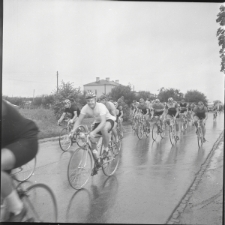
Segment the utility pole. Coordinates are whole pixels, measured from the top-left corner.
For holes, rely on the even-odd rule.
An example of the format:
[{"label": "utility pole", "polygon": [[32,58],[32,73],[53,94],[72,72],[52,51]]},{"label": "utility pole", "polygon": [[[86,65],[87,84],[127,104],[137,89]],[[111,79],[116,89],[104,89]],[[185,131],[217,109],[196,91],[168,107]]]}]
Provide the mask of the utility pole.
[{"label": "utility pole", "polygon": [[58,92],[58,70],[57,72],[57,94]]}]

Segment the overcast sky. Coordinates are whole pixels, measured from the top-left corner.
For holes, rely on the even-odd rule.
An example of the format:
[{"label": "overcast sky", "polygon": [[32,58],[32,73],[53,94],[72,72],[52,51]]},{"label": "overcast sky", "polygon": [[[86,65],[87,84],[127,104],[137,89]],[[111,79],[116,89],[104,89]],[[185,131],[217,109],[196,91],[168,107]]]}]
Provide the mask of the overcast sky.
[{"label": "overcast sky", "polygon": [[59,81],[73,82],[75,87],[81,87],[85,84],[95,81],[97,76],[104,80],[107,76],[112,80],[117,80],[124,85],[131,84],[136,91],[145,90],[157,94],[160,87],[176,88],[183,92],[195,89],[205,94],[210,101],[218,99],[224,102],[224,75],[220,70],[219,46],[216,34],[219,24],[215,22],[221,3],[136,2],[53,0],[4,0],[3,35],[3,77],[2,94],[10,96],[32,96],[35,89],[35,97],[44,94],[50,94],[57,87],[56,71],[59,71]]}]

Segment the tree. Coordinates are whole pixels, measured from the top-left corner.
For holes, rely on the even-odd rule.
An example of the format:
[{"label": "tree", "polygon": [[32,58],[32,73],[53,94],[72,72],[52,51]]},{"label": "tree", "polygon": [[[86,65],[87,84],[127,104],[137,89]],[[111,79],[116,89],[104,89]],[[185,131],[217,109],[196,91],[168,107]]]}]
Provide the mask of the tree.
[{"label": "tree", "polygon": [[139,91],[138,95],[138,99],[143,98],[145,101],[147,98],[151,100],[152,98],[152,94],[148,91]]},{"label": "tree", "polygon": [[129,86],[120,85],[112,89],[110,93],[109,92],[109,96],[113,99],[111,100],[116,101],[119,99],[123,96],[124,98],[124,102],[129,105],[132,103],[133,99],[135,99],[135,95],[134,92],[131,91],[131,87]]},{"label": "tree", "polygon": [[84,95],[80,90],[80,88],[75,88],[73,87],[73,83],[69,82],[66,83],[62,81],[60,86],[59,86],[58,91],[57,93],[57,89],[54,94],[54,103],[53,108],[55,116],[56,114],[57,119],[61,116],[64,109],[64,105],[63,102],[65,99],[69,99],[72,103],[76,103],[76,104],[80,109],[83,105],[82,106],[83,95]]},{"label": "tree", "polygon": [[180,90],[172,88],[169,89],[161,88],[159,92],[158,97],[159,98],[161,102],[166,102],[169,100],[167,99],[171,97],[176,101],[180,101],[181,99],[184,95],[184,94],[180,92]]},{"label": "tree", "polygon": [[193,102],[196,103],[200,101],[201,101],[205,104],[207,105],[208,101],[205,95],[202,93],[196,90],[189,90],[185,95],[185,101],[193,103]]},{"label": "tree", "polygon": [[[220,47],[221,45],[221,48],[219,52],[220,53],[221,63],[221,69],[220,71],[225,73],[225,32],[224,28],[220,27],[219,27],[217,31],[218,43]],[[216,22],[220,24],[220,26],[224,26],[225,24],[225,6],[221,5],[220,7],[220,11],[217,15],[217,17]]]}]

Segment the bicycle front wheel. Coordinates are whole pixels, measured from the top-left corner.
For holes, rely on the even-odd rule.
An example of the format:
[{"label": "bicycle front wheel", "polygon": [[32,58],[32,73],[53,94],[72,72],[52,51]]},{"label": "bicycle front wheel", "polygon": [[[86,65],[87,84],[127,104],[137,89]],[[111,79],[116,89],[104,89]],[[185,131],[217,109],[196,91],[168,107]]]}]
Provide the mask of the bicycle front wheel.
[{"label": "bicycle front wheel", "polygon": [[197,130],[197,134],[198,144],[199,148],[202,146],[203,142],[203,136],[201,127],[200,126]]},{"label": "bicycle front wheel", "polygon": [[46,185],[44,184],[34,184],[26,189],[26,190],[21,192],[20,195],[23,202],[27,210],[27,213],[24,219],[25,221],[23,222],[50,222],[54,223],[57,222],[57,218],[58,214],[57,204],[55,196],[51,189]]},{"label": "bicycle front wheel", "polygon": [[72,143],[72,141],[70,137],[69,136],[69,130],[67,128],[63,128],[60,133],[59,138],[59,142],[60,148],[64,151],[70,150],[68,149],[71,147]]},{"label": "bicycle front wheel", "polygon": [[175,127],[174,126],[170,126],[169,129],[169,136],[171,144],[174,145],[176,141],[175,138]]},{"label": "bicycle front wheel", "polygon": [[19,182],[23,182],[29,179],[34,173],[34,171],[36,167],[36,157],[34,158],[26,164],[13,170],[12,173],[13,177],[14,175],[15,180]]},{"label": "bicycle front wheel", "polygon": [[71,157],[70,161],[69,161],[67,173],[69,184],[70,182],[71,187],[77,190],[81,189],[88,181],[91,175],[92,167],[92,158],[90,150],[85,149],[81,148],[77,148],[79,149],[76,149]]},{"label": "bicycle front wheel", "polygon": [[159,134],[159,132],[157,124],[154,124],[152,130],[152,138],[155,142],[156,141]]},{"label": "bicycle front wheel", "polygon": [[139,124],[137,128],[137,135],[139,139],[143,139],[144,133],[144,131],[143,124]]},{"label": "bicycle front wheel", "polygon": [[[108,153],[106,157],[102,159],[103,161],[102,169],[104,174],[107,176],[110,176],[114,174],[118,167],[120,159],[121,147],[121,141],[120,141],[117,143],[116,144],[113,140],[111,144],[110,144]],[[101,149],[101,155],[102,157],[103,146]]]}]

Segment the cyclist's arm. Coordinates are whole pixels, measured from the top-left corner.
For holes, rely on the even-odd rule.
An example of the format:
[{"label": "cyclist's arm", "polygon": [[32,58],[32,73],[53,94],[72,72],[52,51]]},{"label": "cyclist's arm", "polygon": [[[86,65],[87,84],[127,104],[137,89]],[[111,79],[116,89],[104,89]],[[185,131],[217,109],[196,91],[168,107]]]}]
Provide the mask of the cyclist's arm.
[{"label": "cyclist's arm", "polygon": [[60,124],[64,118],[66,114],[64,111],[63,113],[58,121],[58,124]]},{"label": "cyclist's arm", "polygon": [[81,113],[75,123],[72,130],[71,131],[72,134],[74,134],[74,133],[77,128],[81,123],[83,120],[85,116],[86,115]]},{"label": "cyclist's arm", "polygon": [[71,120],[73,121],[71,122],[75,122],[75,121],[77,117],[77,111],[74,111],[74,116]]},{"label": "cyclist's arm", "polygon": [[118,117],[122,118],[123,116],[123,111],[121,111],[121,115]]}]

